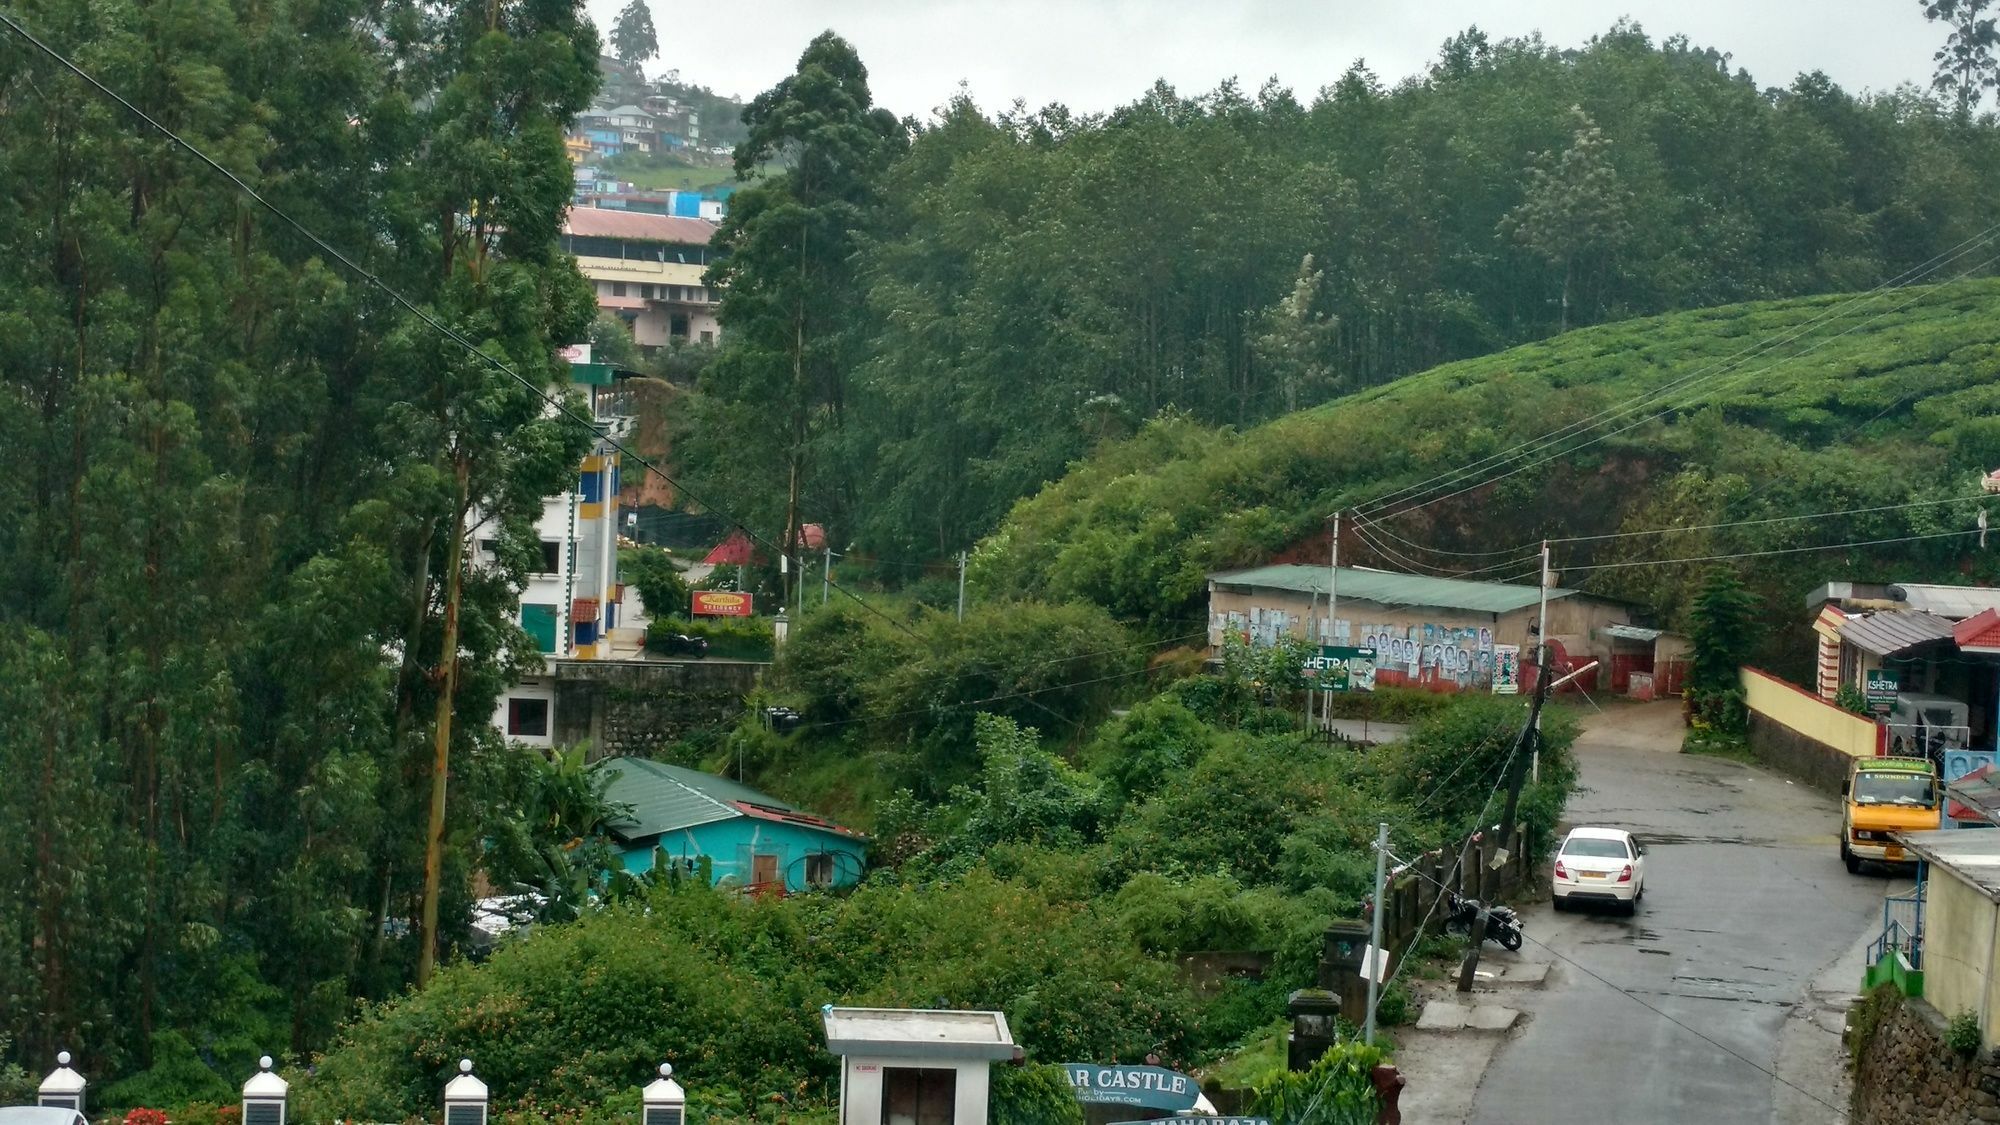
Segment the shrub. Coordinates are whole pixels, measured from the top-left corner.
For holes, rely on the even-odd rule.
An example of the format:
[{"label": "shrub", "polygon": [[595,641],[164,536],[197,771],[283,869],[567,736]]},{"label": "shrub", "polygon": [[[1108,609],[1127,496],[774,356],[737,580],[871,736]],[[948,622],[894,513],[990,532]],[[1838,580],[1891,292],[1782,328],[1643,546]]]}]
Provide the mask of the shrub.
[{"label": "shrub", "polygon": [[1024,1066],[998,1066],[993,1068],[989,1099],[989,1122],[993,1125],[1084,1125],[1083,1111],[1061,1067],[1050,1064]]},{"label": "shrub", "polygon": [[1965,1059],[1971,1059],[1978,1053],[1983,1043],[1983,1037],[1977,1013],[1971,1010],[1963,1010],[1953,1017],[1946,1028],[1944,1039],[1947,1047]]},{"label": "shrub", "polygon": [[168,1121],[167,1115],[163,1111],[144,1107],[137,1107],[127,1112],[122,1119],[123,1125],[167,1125]]},{"label": "shrub", "polygon": [[648,617],[663,617],[683,613],[689,605],[690,589],[669,552],[657,547],[634,547],[620,549],[618,561],[620,577],[638,591]]},{"label": "shrub", "polygon": [[1369,1073],[1387,1057],[1382,1049],[1350,1041],[1335,1044],[1305,1072],[1279,1072],[1256,1084],[1248,1113],[1270,1117],[1275,1125],[1374,1125],[1381,1105]]},{"label": "shrub", "polygon": [[188,1039],[176,1030],[155,1031],[151,1038],[152,1065],[109,1086],[104,1093],[105,1104],[113,1106],[175,1106],[198,1102],[222,1103],[232,1100],[235,1093],[233,1087],[200,1059]]},{"label": "shrub", "polygon": [[770,619],[758,617],[691,620],[683,617],[659,617],[650,622],[647,635],[647,647],[664,651],[665,643],[660,638],[670,634],[683,634],[708,640],[710,657],[763,661],[772,659],[774,648],[773,626]]}]

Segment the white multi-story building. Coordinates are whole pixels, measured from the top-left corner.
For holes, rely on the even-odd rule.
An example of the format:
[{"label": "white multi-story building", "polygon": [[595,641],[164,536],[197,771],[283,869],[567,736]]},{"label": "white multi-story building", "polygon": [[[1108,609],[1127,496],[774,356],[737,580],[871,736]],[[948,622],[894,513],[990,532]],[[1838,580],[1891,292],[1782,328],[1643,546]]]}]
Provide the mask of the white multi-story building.
[{"label": "white multi-story building", "polygon": [[[545,498],[537,525],[540,553],[522,592],[517,620],[544,653],[544,671],[553,672],[553,662],[596,659],[608,654],[607,634],[617,625],[621,592],[617,567],[620,457],[611,443],[628,432],[631,420],[624,395],[615,388],[611,367],[588,362],[588,346],[572,350],[583,361],[572,363],[573,383],[589,404],[599,435],[582,461],[571,489]],[[514,686],[500,699],[493,722],[509,738],[541,745],[551,744],[555,707],[553,678],[535,675]],[[495,558],[496,542],[482,538],[476,545],[476,561],[490,564]]]}]

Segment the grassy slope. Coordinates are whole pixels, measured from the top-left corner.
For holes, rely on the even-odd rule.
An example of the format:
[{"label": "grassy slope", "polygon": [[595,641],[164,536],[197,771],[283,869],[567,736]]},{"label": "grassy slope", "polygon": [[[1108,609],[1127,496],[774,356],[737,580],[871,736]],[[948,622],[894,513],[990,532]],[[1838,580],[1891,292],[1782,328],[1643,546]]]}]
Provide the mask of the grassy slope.
[{"label": "grassy slope", "polygon": [[[1973,492],[1973,474],[2000,459],[2000,283],[1988,280],[1893,292],[1737,305],[1612,324],[1436,369],[1237,434],[1168,420],[1101,452],[1017,507],[978,553],[975,577],[984,588],[1090,598],[1122,615],[1168,620],[1199,613],[1207,570],[1265,560],[1291,546],[1323,558],[1326,516],[1695,377],[1660,400],[1591,432],[1596,435],[1673,407],[1673,412],[1584,449],[1388,523],[1390,531],[1435,548],[1489,552],[1552,537],[1828,511]],[[1644,557],[1687,557],[1969,527],[1969,505],[1560,547],[1558,568]],[[1960,539],[1860,552],[1827,552],[1757,561],[1748,572],[1786,617],[1811,585],[1829,578],[1936,577],[1988,571]],[[1570,573],[1565,583],[1639,599],[1674,621],[1700,568],[1686,565]],[[1452,560],[1411,549],[1379,533],[1343,537],[1343,560],[1404,570]]]}]

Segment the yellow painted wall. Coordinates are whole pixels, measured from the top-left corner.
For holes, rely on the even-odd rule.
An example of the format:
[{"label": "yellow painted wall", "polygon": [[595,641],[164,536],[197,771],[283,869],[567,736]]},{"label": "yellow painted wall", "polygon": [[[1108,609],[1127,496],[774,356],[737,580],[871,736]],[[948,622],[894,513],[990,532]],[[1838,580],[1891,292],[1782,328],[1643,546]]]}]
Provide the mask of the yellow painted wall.
[{"label": "yellow painted wall", "polygon": [[1745,668],[1740,672],[1747,705],[1750,710],[1813,740],[1855,757],[1874,757],[1879,736],[1873,720],[1852,714],[1825,702],[1797,687],[1753,669]]},{"label": "yellow painted wall", "polygon": [[1997,906],[1980,892],[1950,873],[1931,867],[1924,916],[1924,999],[1948,1019],[1966,1010],[1978,1013],[1985,1011],[1984,1041],[1989,1048],[2000,1044],[2000,1019],[1992,1018],[2000,1012],[2000,975],[1992,971]]}]

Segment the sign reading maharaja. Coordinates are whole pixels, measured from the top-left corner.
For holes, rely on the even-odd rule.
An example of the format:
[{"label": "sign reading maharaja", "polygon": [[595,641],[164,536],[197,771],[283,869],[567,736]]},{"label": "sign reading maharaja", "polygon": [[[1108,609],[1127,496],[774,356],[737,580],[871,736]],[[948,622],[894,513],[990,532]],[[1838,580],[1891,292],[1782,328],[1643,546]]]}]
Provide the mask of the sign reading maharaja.
[{"label": "sign reading maharaja", "polygon": [[1084,1103],[1130,1105],[1178,1112],[1193,1108],[1199,1095],[1199,1085],[1191,1076],[1163,1068],[1148,1066],[1101,1066],[1092,1064],[1064,1063],[1063,1068],[1079,1101]]}]

